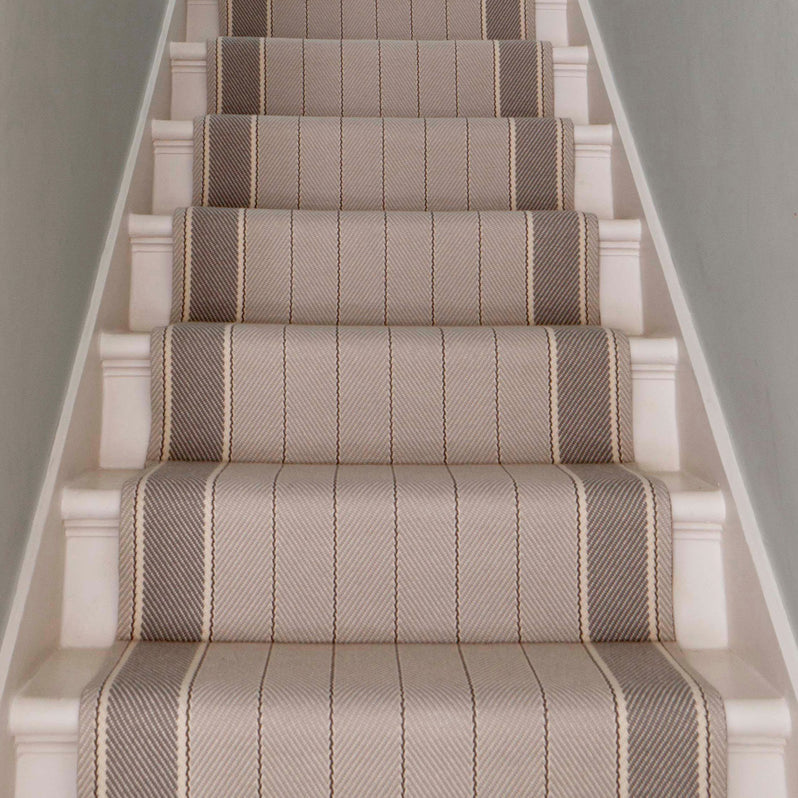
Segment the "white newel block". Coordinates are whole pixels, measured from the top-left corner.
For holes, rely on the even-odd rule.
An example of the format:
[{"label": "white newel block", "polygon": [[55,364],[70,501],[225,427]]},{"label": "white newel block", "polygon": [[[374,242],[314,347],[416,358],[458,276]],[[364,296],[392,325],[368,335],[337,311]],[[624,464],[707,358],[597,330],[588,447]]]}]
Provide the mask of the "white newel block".
[{"label": "white newel block", "polygon": [[[172,229],[172,216],[134,215],[129,216],[128,228],[131,244],[131,282],[130,327],[135,332],[146,332],[169,323],[172,286],[171,282],[173,250]],[[636,220],[601,220],[599,224],[600,252],[601,317],[603,325],[633,335],[640,335],[643,331],[643,305],[640,272],[640,251],[641,223]]]},{"label": "white newel block", "polygon": [[687,649],[722,649],[728,647],[728,625],[722,543],[722,536],[726,510],[722,491],[701,486],[678,486],[675,490],[670,484],[673,526],[674,598],[674,611],[677,639],[680,645]]},{"label": "white newel block", "polygon": [[630,338],[633,388],[633,413],[635,460],[644,469],[654,471],[678,471],[680,462],[676,407],[676,373],[679,357],[678,341],[672,338]]},{"label": "white newel block", "polygon": [[[213,110],[208,108],[207,87],[207,52],[205,42],[175,42],[170,45],[172,80],[171,120],[189,120]],[[555,47],[553,52],[554,78],[555,116],[570,118],[577,124],[589,124],[589,107],[587,74],[589,59],[588,47]]]},{"label": "white newel block", "polygon": [[581,211],[593,213],[604,219],[611,219],[614,215],[613,183],[612,176],[612,157],[613,129],[611,125],[599,125],[583,126],[577,125],[574,132],[575,138],[575,208]]},{"label": "white newel block", "polygon": [[193,138],[193,125],[192,121],[174,122],[154,120],[151,127],[152,132],[154,157],[153,194],[153,214],[172,213],[176,208],[189,206],[192,200]]},{"label": "white newel block", "polygon": [[[193,123],[189,121],[172,121],[154,120],[152,124],[154,155],[153,214],[171,214],[176,208],[189,206],[192,202],[193,142]],[[613,130],[611,125],[576,125],[574,133],[575,141],[575,206],[577,210],[593,213],[602,218],[613,218],[612,150]]]},{"label": "white newel block", "polygon": [[633,335],[642,335],[644,331],[643,299],[640,256],[641,248],[642,225],[639,220],[599,220],[600,253],[600,312],[603,325]]},{"label": "white newel block", "polygon": [[102,431],[100,453],[100,468],[140,468],[145,462],[148,444],[150,424],[150,379],[149,334],[112,334],[102,333],[100,337],[99,348],[102,361],[103,391]]},{"label": "white newel block", "polygon": [[172,290],[172,217],[131,214],[128,221],[131,251],[131,276],[129,321],[131,330],[146,332],[169,322]]}]

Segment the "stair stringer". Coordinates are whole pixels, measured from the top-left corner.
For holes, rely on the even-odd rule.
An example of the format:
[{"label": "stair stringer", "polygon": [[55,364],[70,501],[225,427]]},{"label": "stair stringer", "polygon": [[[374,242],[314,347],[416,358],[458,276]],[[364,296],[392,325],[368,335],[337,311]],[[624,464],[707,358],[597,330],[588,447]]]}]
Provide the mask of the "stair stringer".
[{"label": "stair stringer", "polygon": [[[731,436],[658,213],[589,0],[579,0],[568,8],[569,45],[586,45],[590,48],[589,103],[592,124],[612,124],[616,132],[613,154],[614,217],[642,219],[641,268],[645,329],[646,335],[671,335],[679,339],[683,355],[679,364],[677,408],[681,469],[719,486],[725,496],[727,511],[723,536],[730,649],[752,664],[788,697],[792,717],[796,717],[798,686],[798,648],[732,442]],[[793,738],[785,752],[790,793],[798,787],[798,746]]]},{"label": "stair stringer", "polygon": [[161,26],[136,121],[113,208],[110,213],[108,230],[87,309],[42,485],[38,497],[0,650],[0,795],[4,798],[14,792],[14,741],[7,727],[10,701],[47,655],[59,646],[65,547],[60,506],[62,487],[76,475],[96,467],[99,455],[102,373],[97,351],[97,335],[101,330],[125,328],[127,322],[129,298],[129,241],[125,222],[130,213],[150,213],[152,189],[152,148],[149,132],[150,120],[168,115],[170,104],[170,79],[169,40],[185,40],[186,0],[165,0]]}]

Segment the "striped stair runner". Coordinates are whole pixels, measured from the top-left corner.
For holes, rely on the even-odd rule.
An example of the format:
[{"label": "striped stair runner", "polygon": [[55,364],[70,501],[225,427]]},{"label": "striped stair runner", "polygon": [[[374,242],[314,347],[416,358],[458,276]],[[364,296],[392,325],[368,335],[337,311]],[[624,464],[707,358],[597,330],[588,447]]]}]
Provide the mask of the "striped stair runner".
[{"label": "striped stair runner", "polygon": [[219,0],[221,38],[208,43],[208,115],[194,121],[194,207],[175,212],[172,323],[151,333],[152,419],[148,466],[122,489],[118,644],[81,699],[78,795],[87,796],[481,796],[722,798],[726,791],[726,728],[721,696],[686,664],[674,640],[671,506],[666,486],[634,465],[629,342],[623,334],[599,326],[598,219],[574,208],[574,143],[572,122],[553,118],[552,47],[534,41],[534,0],[294,0]]}]

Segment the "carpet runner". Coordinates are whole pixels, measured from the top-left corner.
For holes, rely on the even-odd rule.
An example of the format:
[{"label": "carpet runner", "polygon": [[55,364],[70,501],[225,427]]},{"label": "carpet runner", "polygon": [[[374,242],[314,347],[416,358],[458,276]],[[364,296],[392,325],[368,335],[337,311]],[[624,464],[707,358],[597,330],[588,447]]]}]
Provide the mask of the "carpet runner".
[{"label": "carpet runner", "polygon": [[721,798],[726,792],[726,733],[720,695],[688,667],[674,642],[672,520],[668,490],[634,465],[630,344],[624,334],[599,327],[599,220],[574,208],[573,123],[553,118],[552,49],[535,41],[533,0],[219,0],[221,38],[208,42],[208,115],[194,121],[194,207],[175,212],[171,323],[151,336],[152,424],[147,467],[123,486],[120,516],[119,642],[81,699],[78,796],[539,796],[543,798]]}]

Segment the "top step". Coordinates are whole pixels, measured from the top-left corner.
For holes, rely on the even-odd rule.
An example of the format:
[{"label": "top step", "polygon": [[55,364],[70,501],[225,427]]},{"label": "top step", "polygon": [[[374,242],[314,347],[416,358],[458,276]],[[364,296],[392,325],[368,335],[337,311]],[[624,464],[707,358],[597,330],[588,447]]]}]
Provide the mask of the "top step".
[{"label": "top step", "polygon": [[412,0],[349,0],[344,4],[336,4],[326,0],[281,0],[279,5],[270,0],[187,0],[187,41],[199,41],[220,35],[244,35],[319,38],[469,39],[512,38],[541,39],[560,46],[568,43],[568,0],[431,0],[418,9]]}]

